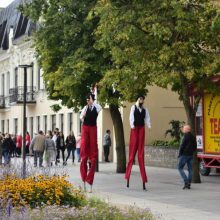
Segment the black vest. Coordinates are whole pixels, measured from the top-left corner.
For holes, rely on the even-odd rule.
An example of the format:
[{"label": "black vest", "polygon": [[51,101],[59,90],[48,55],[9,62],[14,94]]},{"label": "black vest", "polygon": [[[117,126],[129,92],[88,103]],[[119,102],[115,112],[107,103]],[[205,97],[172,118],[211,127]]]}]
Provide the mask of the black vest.
[{"label": "black vest", "polygon": [[145,118],[146,112],[144,108],[143,107],[141,113],[135,104],[134,117],[134,126],[144,126],[145,122],[144,120]]},{"label": "black vest", "polygon": [[96,126],[96,122],[98,114],[95,106],[94,105],[92,110],[88,107],[86,112],[86,116],[85,116],[83,124],[89,126]]}]

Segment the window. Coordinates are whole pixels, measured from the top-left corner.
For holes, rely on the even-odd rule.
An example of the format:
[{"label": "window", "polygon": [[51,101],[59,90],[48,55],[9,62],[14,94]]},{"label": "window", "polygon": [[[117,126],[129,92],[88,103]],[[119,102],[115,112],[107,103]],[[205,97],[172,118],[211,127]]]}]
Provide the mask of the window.
[{"label": "window", "polygon": [[4,133],[5,131],[4,120],[1,120],[1,132]]},{"label": "window", "polygon": [[44,115],[44,131],[46,135],[47,132],[47,115]]},{"label": "window", "polygon": [[10,126],[9,128],[10,125],[9,122],[9,118],[7,121],[7,132],[10,133],[9,130]]},{"label": "window", "polygon": [[16,117],[14,120],[14,134],[18,134],[18,119]]},{"label": "window", "polygon": [[29,120],[29,124],[30,128],[29,126],[30,131],[30,135],[32,139],[33,137],[33,117],[30,117]]},{"label": "window", "polygon": [[51,118],[51,127],[52,131],[54,131],[56,127],[56,115],[52,115]]},{"label": "window", "polygon": [[6,85],[7,95],[9,94],[10,84],[10,72],[7,72],[7,78],[6,80],[7,86]]},{"label": "window", "polygon": [[36,119],[36,127],[38,133],[40,129],[40,116],[37,116]]},{"label": "window", "polygon": [[68,132],[71,132],[72,131],[73,117],[72,119],[73,115],[72,113],[68,113]]},{"label": "window", "polygon": [[18,86],[18,68],[16,66],[15,70],[15,74],[14,78],[15,76],[14,81],[15,79],[14,83],[14,87],[17,88]]},{"label": "window", "polygon": [[3,73],[1,78],[2,82],[1,89],[1,93],[4,97],[5,93],[5,76]]},{"label": "window", "polygon": [[64,115],[62,114],[60,114],[60,129],[63,133],[64,125]]},{"label": "window", "polygon": [[40,66],[38,66],[38,70],[37,81],[38,84],[37,85],[38,90],[42,89],[41,88],[41,70]]}]

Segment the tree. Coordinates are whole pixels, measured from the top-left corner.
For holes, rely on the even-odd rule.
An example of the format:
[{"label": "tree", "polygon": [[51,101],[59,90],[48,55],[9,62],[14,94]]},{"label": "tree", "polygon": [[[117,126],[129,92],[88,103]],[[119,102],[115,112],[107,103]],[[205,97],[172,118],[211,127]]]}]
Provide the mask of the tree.
[{"label": "tree", "polygon": [[[96,6],[96,11],[99,15],[100,19],[96,34],[99,40],[95,43],[101,49],[110,51],[113,60],[118,66],[113,70],[116,72],[122,70],[122,81],[125,77],[129,82],[120,83],[118,78],[119,74],[110,73],[104,77],[103,82],[108,81],[108,77],[112,78],[116,77],[117,90],[123,93],[124,87],[128,88],[129,83],[135,86],[134,81],[137,77],[141,80],[146,80],[142,83],[153,82],[162,87],[169,87],[178,94],[180,99],[183,103],[185,109],[188,122],[191,126],[194,133],[195,131],[195,115],[204,90],[214,93],[219,90],[210,83],[210,77],[219,72],[220,63],[219,54],[219,50],[220,18],[217,6],[210,0],[182,0],[178,1],[172,0],[150,0],[146,1],[142,0],[108,0],[104,1],[100,0]],[[197,156],[194,154],[193,171],[193,182],[200,182]],[[192,99],[190,92],[190,86],[196,92],[196,96]],[[133,70],[138,70],[138,76],[132,74]]]},{"label": "tree", "polygon": [[[43,70],[43,75],[47,92],[51,100],[61,100],[61,104],[76,110],[85,104],[85,97],[93,86],[98,84],[99,96],[99,101],[104,105],[105,103],[109,104],[110,113],[112,118],[115,131],[117,158],[117,173],[124,173],[126,168],[125,146],[123,125],[121,115],[119,109],[127,97],[117,90],[113,81],[105,82],[101,82],[105,75],[110,75],[111,69],[118,65],[111,59],[111,54],[99,48],[95,48],[96,37],[94,33],[100,18],[94,12],[94,7],[97,1],[93,0],[34,0],[27,1],[25,5],[19,7],[21,11],[39,24],[39,28],[33,37],[37,56],[40,64]],[[133,87],[130,87],[134,93],[133,96],[136,96],[139,91],[135,91]],[[58,105],[52,107],[55,110],[60,110]]]}]

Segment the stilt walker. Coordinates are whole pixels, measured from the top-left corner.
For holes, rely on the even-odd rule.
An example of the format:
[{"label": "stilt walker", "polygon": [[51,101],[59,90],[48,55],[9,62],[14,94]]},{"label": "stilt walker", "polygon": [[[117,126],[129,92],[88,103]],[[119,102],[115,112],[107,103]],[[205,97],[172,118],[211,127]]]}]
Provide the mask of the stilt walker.
[{"label": "stilt walker", "polygon": [[131,130],[130,134],[129,155],[129,159],[126,170],[125,178],[127,181],[127,187],[129,187],[130,173],[131,175],[132,166],[137,152],[138,150],[138,159],[143,185],[143,190],[147,190],[146,189],[145,183],[147,182],[147,177],[145,168],[144,157],[144,153],[145,133],[145,124],[150,130],[151,126],[149,113],[147,109],[143,107],[145,96],[141,95],[139,95],[136,100],[136,104],[131,107],[130,116],[130,122]]},{"label": "stilt walker", "polygon": [[[98,156],[97,132],[97,116],[101,109],[101,106],[96,103],[94,103],[95,98],[95,94],[90,94],[87,98],[87,104],[82,110],[81,115],[80,113],[80,118],[83,122],[82,129],[81,143],[80,154],[81,161],[80,168],[81,177],[84,184],[84,188],[86,191],[86,183],[88,183],[90,187],[90,192],[92,192],[92,188],[94,177],[96,165],[96,163]],[[88,159],[91,163],[91,167],[88,171]]]}]

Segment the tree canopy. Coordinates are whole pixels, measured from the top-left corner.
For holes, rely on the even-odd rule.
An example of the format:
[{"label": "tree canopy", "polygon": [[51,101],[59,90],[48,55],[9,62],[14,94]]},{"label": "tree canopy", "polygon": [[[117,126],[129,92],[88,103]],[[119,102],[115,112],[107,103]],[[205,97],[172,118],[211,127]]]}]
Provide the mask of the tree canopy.
[{"label": "tree canopy", "polygon": [[[104,50],[110,51],[113,61],[117,64],[116,68],[110,70],[108,75],[105,76],[104,82],[114,79],[118,85],[117,89],[122,92],[135,87],[135,81],[135,80],[147,82],[155,83],[160,86],[164,87],[171,86],[172,90],[178,93],[181,100],[185,100],[184,91],[191,82],[199,91],[209,90],[213,88],[207,79],[211,76],[219,72],[220,63],[219,54],[219,14],[218,9],[211,1],[203,0],[183,0],[179,1],[169,0],[162,0],[156,1],[152,0],[146,1],[138,1],[132,0],[128,1],[118,0],[107,0],[105,1],[98,1],[95,12],[99,14],[100,20],[96,33],[98,40],[95,45]],[[120,83],[120,76],[131,80]]]},{"label": "tree canopy", "polygon": [[[147,85],[154,83],[162,87],[169,87],[178,94],[183,103],[189,123],[194,131],[195,113],[203,91],[215,92],[219,89],[210,84],[210,77],[218,73],[220,68],[219,50],[220,38],[220,15],[218,6],[209,0],[101,0],[33,0],[24,7],[24,13],[36,21],[40,20],[40,27],[35,36],[35,45],[38,57],[44,72],[44,79],[46,83],[46,87],[51,99],[62,100],[63,105],[76,108],[82,105],[86,95],[94,84],[98,84],[99,94],[99,101],[110,104],[110,110],[112,114],[112,119],[122,120],[117,108],[125,101],[132,101],[138,93],[147,94]],[[199,91],[192,104],[189,91],[190,86]],[[119,133],[115,136],[124,136],[123,132]],[[124,131],[121,124],[119,130]]]}]

